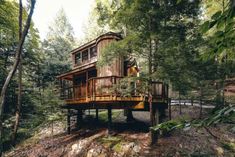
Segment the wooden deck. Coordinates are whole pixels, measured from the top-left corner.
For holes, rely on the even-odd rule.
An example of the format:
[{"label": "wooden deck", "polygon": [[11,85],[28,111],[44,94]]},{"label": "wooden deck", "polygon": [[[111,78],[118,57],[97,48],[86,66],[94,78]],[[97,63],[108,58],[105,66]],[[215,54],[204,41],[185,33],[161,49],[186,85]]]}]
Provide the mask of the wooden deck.
[{"label": "wooden deck", "polygon": [[[95,77],[88,79],[85,83],[78,85],[66,87],[61,89],[61,98],[64,99],[66,106],[72,105],[73,106],[77,106],[81,105],[83,106],[87,106],[87,108],[92,108],[88,106],[96,105],[96,108],[104,108],[97,105],[105,104],[108,105],[113,105],[114,107],[121,106],[117,108],[123,108],[123,105],[119,104],[124,104],[134,109],[144,109],[148,103],[148,98],[144,93],[138,92],[134,89],[130,96],[125,96],[117,90],[117,86],[122,78],[123,77],[111,76],[106,77]],[[152,89],[153,93],[152,100],[153,104],[167,104],[168,94],[168,86],[160,82],[152,82]]]}]

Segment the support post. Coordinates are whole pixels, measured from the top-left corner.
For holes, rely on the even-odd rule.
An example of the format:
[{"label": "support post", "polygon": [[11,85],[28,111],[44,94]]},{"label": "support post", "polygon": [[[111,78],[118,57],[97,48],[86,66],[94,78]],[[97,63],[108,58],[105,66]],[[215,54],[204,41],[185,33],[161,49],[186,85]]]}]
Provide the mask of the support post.
[{"label": "support post", "polygon": [[130,109],[126,109],[126,117],[127,115],[126,121],[128,122],[133,121],[134,118],[133,117],[132,111]]},{"label": "support post", "polygon": [[168,101],[169,105],[168,103],[169,107],[168,105],[169,109],[169,120],[171,120],[171,98],[169,98],[169,103]]},{"label": "support post", "polygon": [[156,106],[154,115],[155,121],[155,125],[158,125],[160,122],[159,118],[160,116],[159,111],[159,107],[158,109]]},{"label": "support post", "polygon": [[[159,109],[156,107],[155,106],[152,110],[152,112],[150,112],[152,120],[151,118],[151,125],[152,127],[159,124]],[[156,143],[158,139],[159,133],[158,131],[156,132],[151,129],[150,131],[151,141],[151,145],[155,144]]]},{"label": "support post", "polygon": [[99,112],[97,108],[96,111],[96,121],[100,120],[99,119],[98,116]]},{"label": "support post", "polygon": [[181,103],[181,98],[179,96],[179,108],[180,116],[182,114]]},{"label": "support post", "polygon": [[71,127],[70,118],[71,116],[70,109],[68,109],[67,118],[67,132],[69,135],[71,131]]},{"label": "support post", "polygon": [[111,107],[108,107],[108,129],[110,133],[112,122],[112,112]]},{"label": "support post", "polygon": [[77,127],[78,129],[81,128],[83,121],[83,119],[82,114],[83,114],[81,109],[78,109],[77,112]]},{"label": "support post", "polygon": [[202,118],[202,99],[200,97],[200,113],[199,118]]}]

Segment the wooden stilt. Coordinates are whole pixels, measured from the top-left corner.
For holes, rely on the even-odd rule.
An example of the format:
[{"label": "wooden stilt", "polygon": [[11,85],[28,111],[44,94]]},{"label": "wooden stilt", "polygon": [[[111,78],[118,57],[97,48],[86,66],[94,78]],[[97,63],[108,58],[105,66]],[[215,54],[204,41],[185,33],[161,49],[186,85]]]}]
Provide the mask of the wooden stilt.
[{"label": "wooden stilt", "polygon": [[70,118],[71,116],[70,109],[68,109],[67,118],[67,133],[70,134],[71,130]]},{"label": "wooden stilt", "polygon": [[98,109],[96,109],[96,121],[100,120],[99,119],[98,116],[99,112],[98,114]]},{"label": "wooden stilt", "polygon": [[171,99],[169,97],[169,103],[168,101],[169,105],[168,103],[169,111],[169,120],[171,120]]},{"label": "wooden stilt", "polygon": [[181,103],[181,98],[179,98],[179,108],[180,116],[182,114]]},{"label": "wooden stilt", "polygon": [[81,109],[78,109],[77,112],[77,127],[78,129],[81,128],[83,121],[83,119],[82,114],[83,114]]},{"label": "wooden stilt", "polygon": [[126,111],[127,120],[126,118],[127,122],[128,122],[133,120],[134,118],[133,117],[132,110],[128,109]]},{"label": "wooden stilt", "polygon": [[108,130],[111,131],[112,119],[112,111],[110,106],[108,109]]},{"label": "wooden stilt", "polygon": [[159,118],[160,117],[159,108],[155,108],[154,119],[155,117],[155,124],[153,125],[158,125],[160,123]]}]

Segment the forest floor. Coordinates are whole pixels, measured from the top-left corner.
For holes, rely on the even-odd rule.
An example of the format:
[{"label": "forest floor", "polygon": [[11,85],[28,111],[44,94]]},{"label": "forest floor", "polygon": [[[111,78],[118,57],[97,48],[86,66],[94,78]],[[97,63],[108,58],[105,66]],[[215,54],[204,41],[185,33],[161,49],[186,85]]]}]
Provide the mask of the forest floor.
[{"label": "forest floor", "polygon": [[[113,118],[113,126],[112,131],[108,133],[105,119],[107,114],[104,111],[100,113],[100,121],[98,124],[91,115],[85,118],[86,125],[81,130],[74,131],[69,135],[65,133],[60,124],[54,126],[54,136],[50,135],[51,133],[50,128],[44,128],[37,134],[37,138],[33,137],[20,144],[15,148],[5,154],[5,156],[14,157],[23,157],[27,156],[32,157],[46,156],[55,157],[64,156],[73,157],[77,156],[82,157],[119,157],[140,156],[144,157],[171,156],[219,156],[234,157],[235,151],[235,132],[233,124],[219,124],[215,126],[196,128],[192,127],[187,129],[176,130],[170,133],[169,135],[159,138],[157,143],[153,145],[150,145],[149,125],[149,114],[146,112],[132,112],[136,121],[129,122],[125,122],[125,118],[122,111],[114,111]],[[199,108],[191,106],[182,106],[182,115],[179,115],[179,108],[176,106],[172,106],[172,118],[196,119],[199,115]],[[208,110],[203,109],[203,116],[207,116]]]}]

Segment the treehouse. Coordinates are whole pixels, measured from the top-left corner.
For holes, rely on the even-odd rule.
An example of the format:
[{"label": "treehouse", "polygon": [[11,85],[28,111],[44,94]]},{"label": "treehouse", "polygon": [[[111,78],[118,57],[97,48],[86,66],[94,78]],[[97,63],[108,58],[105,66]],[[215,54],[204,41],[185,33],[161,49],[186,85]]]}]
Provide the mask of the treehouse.
[{"label": "treehouse", "polygon": [[[78,110],[78,122],[82,117],[81,115],[83,110],[92,109],[96,109],[98,115],[98,109],[108,109],[109,121],[111,123],[111,109],[125,109],[131,111],[133,110],[148,111],[155,115],[158,110],[163,111],[167,108],[168,98],[168,86],[162,82],[151,81],[151,101],[146,92],[137,90],[141,84],[141,80],[129,80],[128,77],[133,76],[139,76],[139,70],[135,59],[131,58],[127,58],[124,56],[117,56],[112,60],[110,65],[98,66],[97,62],[101,57],[103,49],[112,42],[117,42],[123,38],[120,35],[115,33],[110,32],[100,36],[93,40],[71,51],[71,55],[73,64],[73,69],[66,73],[62,74],[57,77],[60,82],[60,89],[61,97],[65,102],[63,108],[70,110]],[[128,96],[124,96],[120,91],[129,88],[127,87],[132,87],[132,89]],[[117,88],[122,81],[126,79],[126,83],[117,90]],[[67,123],[71,123],[69,119]],[[69,118],[70,114],[68,114]]]}]

